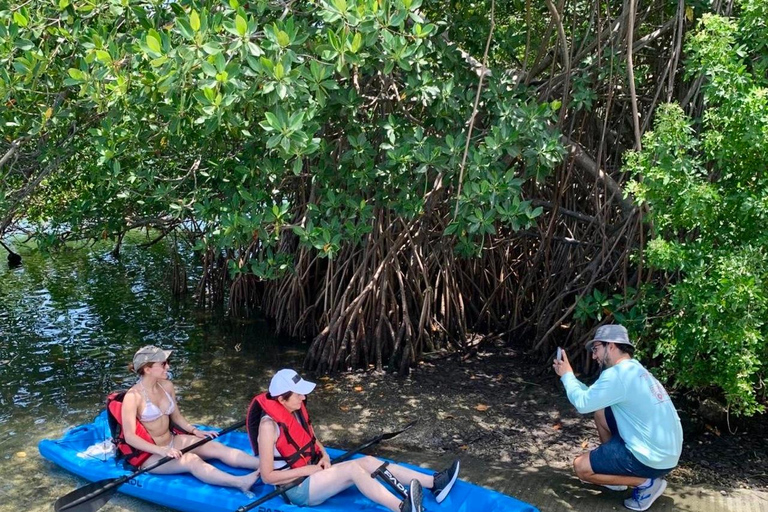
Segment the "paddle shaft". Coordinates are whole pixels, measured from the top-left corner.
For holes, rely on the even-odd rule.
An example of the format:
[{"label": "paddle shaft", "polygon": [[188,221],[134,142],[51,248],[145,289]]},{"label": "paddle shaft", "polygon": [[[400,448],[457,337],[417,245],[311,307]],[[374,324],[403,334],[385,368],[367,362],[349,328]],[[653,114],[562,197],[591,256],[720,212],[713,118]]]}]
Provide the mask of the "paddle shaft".
[{"label": "paddle shaft", "polygon": [[[66,498],[72,494],[76,494],[78,489],[61,498],[57,502],[63,503],[60,507],[56,508],[57,512],[67,510],[92,500],[111,490],[116,488],[139,475],[152,470],[174,459],[173,457],[165,456],[152,465],[140,469],[131,474],[116,478],[105,482],[103,486],[86,495],[79,498],[70,503],[66,503]],[[189,452],[214,439],[214,437],[206,437],[181,450],[182,454]],[[220,436],[242,427],[245,425],[245,421],[241,421],[224,429],[219,432]]]},{"label": "paddle shaft", "polygon": [[[358,453],[378,443],[384,439],[389,439],[396,436],[413,426],[416,422],[409,423],[405,428],[397,432],[381,434],[350,451],[332,460],[332,463],[335,464],[346,461]],[[246,512],[267,501],[286,492],[287,491],[301,484],[307,477],[302,477],[272,492],[249,504],[239,507],[235,512]]]}]

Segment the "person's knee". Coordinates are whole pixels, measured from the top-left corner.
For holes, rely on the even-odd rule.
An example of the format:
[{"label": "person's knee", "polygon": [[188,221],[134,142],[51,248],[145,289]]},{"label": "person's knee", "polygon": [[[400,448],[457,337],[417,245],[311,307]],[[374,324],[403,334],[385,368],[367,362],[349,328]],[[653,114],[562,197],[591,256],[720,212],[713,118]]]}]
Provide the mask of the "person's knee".
[{"label": "person's knee", "polygon": [[584,479],[591,476],[592,472],[588,454],[586,454],[576,458],[573,462],[573,468],[575,473],[580,479]]},{"label": "person's knee", "polygon": [[366,456],[353,460],[354,465],[362,469],[368,473],[372,473],[376,468],[380,467],[383,463],[382,461],[374,457],[370,456]]},{"label": "person's knee", "polygon": [[199,455],[192,453],[185,453],[179,460],[180,464],[184,467],[190,469],[201,467],[205,462]]}]

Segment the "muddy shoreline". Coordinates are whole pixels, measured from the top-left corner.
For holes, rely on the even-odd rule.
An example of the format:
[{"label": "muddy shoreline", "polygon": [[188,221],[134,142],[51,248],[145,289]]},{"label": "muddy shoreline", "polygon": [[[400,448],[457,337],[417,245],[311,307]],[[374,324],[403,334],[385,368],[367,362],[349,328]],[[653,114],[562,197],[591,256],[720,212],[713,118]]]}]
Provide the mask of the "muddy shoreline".
[{"label": "muddy shoreline", "polygon": [[[512,347],[492,347],[464,361],[452,356],[424,362],[406,378],[372,372],[360,372],[334,377],[322,377],[309,402],[319,434],[329,445],[351,446],[379,432],[395,430],[409,420],[420,420],[412,430],[388,443],[399,450],[460,456],[465,455],[522,468],[546,465],[556,469],[570,471],[572,460],[581,453],[596,447],[599,441],[591,417],[578,414],[568,401],[559,380],[545,363],[530,360]],[[738,421],[731,417],[731,428],[736,434],[709,424],[699,416],[695,398],[672,395],[684,426],[684,448],[680,464],[668,477],[672,483],[768,490],[768,475],[765,468],[768,460],[768,433],[760,418]]]}]

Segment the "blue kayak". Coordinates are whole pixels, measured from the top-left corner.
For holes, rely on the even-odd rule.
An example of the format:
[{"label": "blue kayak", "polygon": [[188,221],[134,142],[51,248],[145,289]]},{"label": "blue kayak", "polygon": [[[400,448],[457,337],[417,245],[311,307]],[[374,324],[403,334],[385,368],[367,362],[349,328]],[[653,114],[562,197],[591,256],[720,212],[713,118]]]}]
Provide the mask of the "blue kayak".
[{"label": "blue kayak", "polygon": [[[206,484],[189,475],[156,475],[145,473],[130,480],[119,488],[120,492],[182,512],[231,512],[273,491],[273,486],[258,483],[253,489],[256,497],[249,497],[239,490]],[[54,440],[44,439],[37,445],[42,456],[65,469],[89,481],[94,481],[125,476],[131,473],[102,448],[109,446],[110,433],[105,413],[101,413],[93,422],[68,430],[61,439]],[[447,511],[458,512],[538,512],[535,507],[508,496],[458,479],[451,492],[439,506],[429,492],[424,493],[424,507],[431,512]],[[311,510],[334,512],[355,510],[387,512],[386,508],[376,505],[352,487]],[[231,432],[219,437],[217,441],[236,448],[251,452],[249,440],[244,432]],[[302,508],[287,504],[279,496],[253,509],[257,512],[298,511]],[[219,468],[234,474],[246,474],[246,470],[231,468],[216,461],[211,461]],[[328,448],[329,455],[334,458],[345,453],[339,450]],[[402,464],[420,472],[431,474],[430,470],[406,464]]]}]

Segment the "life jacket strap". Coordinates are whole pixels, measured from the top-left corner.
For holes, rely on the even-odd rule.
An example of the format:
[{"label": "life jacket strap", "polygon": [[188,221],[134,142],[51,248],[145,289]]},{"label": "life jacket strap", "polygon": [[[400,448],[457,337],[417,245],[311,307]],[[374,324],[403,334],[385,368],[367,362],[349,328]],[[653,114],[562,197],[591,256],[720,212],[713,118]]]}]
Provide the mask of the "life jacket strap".
[{"label": "life jacket strap", "polygon": [[287,427],[284,423],[278,423],[281,432],[289,443],[293,446],[297,453],[287,458],[282,458],[287,464],[292,466],[295,462],[302,458],[307,457],[311,458],[309,464],[314,464],[319,461],[318,452],[316,444],[316,438],[313,436],[307,444],[303,446],[299,446],[297,442],[292,437]]}]

